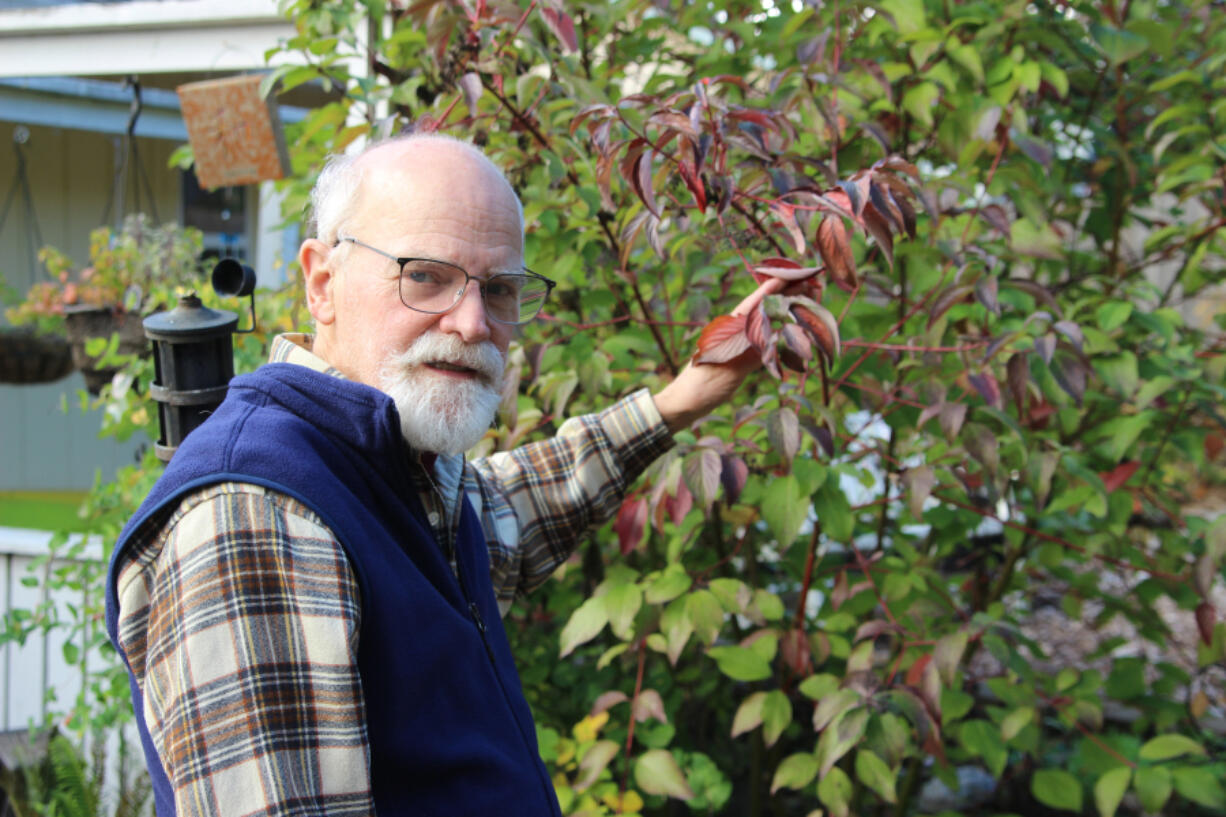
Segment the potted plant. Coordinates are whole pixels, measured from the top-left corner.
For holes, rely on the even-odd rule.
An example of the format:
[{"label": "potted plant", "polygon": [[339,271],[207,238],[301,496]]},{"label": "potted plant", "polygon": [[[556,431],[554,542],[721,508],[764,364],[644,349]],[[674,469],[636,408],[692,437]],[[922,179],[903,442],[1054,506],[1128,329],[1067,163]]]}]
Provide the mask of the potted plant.
[{"label": "potted plant", "polygon": [[73,366],[84,373],[88,390],[96,395],[116,370],[99,364],[99,354],[90,354],[89,341],[118,335],[118,352],[138,355],[149,348],[142,329],[142,316],[155,310],[160,302],[170,300],[176,287],[196,287],[202,276],[200,260],[202,241],[200,231],[174,224],[152,225],[143,213],[127,217],[119,233],[105,226],[91,232],[88,265],[78,270],[69,256],[50,246],[40,251],[40,259],[52,280],[33,284],[23,302],[5,313],[15,325],[34,325],[39,331],[64,333],[71,345]]}]

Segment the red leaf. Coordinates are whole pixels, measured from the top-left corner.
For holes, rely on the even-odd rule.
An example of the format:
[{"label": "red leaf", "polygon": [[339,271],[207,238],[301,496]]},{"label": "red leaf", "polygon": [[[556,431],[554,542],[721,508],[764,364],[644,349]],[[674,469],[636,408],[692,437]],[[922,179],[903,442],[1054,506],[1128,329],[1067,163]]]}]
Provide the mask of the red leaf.
[{"label": "red leaf", "polygon": [[664,504],[670,518],[675,525],[680,525],[682,521],[693,505],[693,496],[685,482],[681,480],[678,484],[676,495],[665,497]]},{"label": "red leaf", "polygon": [[[836,612],[850,596],[847,577],[845,571],[840,571],[832,588],[830,598],[832,607]],[[804,603],[802,599],[800,603]]]},{"label": "red leaf", "polygon": [[1001,409],[1003,405],[999,386],[994,376],[989,371],[977,374],[970,374],[968,378],[972,385],[988,404],[994,408]]},{"label": "red leaf", "polygon": [[1006,366],[1007,374],[1007,383],[1009,391],[1015,402],[1019,418],[1023,415],[1027,388],[1029,380],[1029,366],[1024,353],[1015,353],[1009,360]]},{"label": "red leaf", "polygon": [[746,320],[746,335],[750,343],[760,354],[764,355],[773,348],[775,338],[769,320],[761,303],[749,311]]},{"label": "red leaf", "polygon": [[734,504],[738,499],[747,481],[748,471],[747,465],[741,458],[730,455],[721,456],[722,468],[720,477],[728,504]]},{"label": "red leaf", "polygon": [[590,716],[594,716],[606,711],[616,704],[629,700],[625,693],[618,690],[612,690],[601,694],[593,704],[592,708],[589,713]]},{"label": "red leaf", "polygon": [[701,179],[690,164],[685,161],[681,161],[678,166],[679,172],[684,182],[693,195],[695,203],[701,212],[705,212],[707,204],[705,189]]},{"label": "red leaf", "polygon": [[566,13],[542,6],[541,10],[547,25],[563,44],[569,53],[573,53],[579,51],[579,46],[573,19]]},{"label": "red leaf", "polygon": [[1003,207],[996,204],[991,204],[984,207],[979,211],[981,216],[994,228],[1002,234],[1006,236],[1010,235],[1011,230],[1007,215]]},{"label": "red leaf", "polygon": [[780,202],[773,202],[770,208],[786,229],[797,253],[804,253],[806,248],[806,239],[797,219],[794,206]]},{"label": "red leaf", "polygon": [[857,282],[855,264],[845,227],[841,218],[833,215],[826,215],[819,224],[816,239],[817,247],[828,272],[836,283],[846,290],[855,289]]},{"label": "red leaf", "polygon": [[645,150],[636,161],[632,180],[635,190],[650,212],[659,219],[659,214],[654,193],[652,177],[652,159],[653,151]]},{"label": "red leaf", "polygon": [[1216,611],[1213,605],[1207,601],[1202,601],[1197,607],[1195,613],[1196,622],[1203,642],[1206,646],[1212,646],[1213,632],[1216,621]]},{"label": "red leaf", "polygon": [[802,628],[789,628],[780,639],[780,653],[784,663],[796,677],[807,677],[812,670],[812,663],[811,650],[808,638]]},{"label": "red leaf", "polygon": [[780,330],[784,340],[790,350],[798,356],[801,361],[809,361],[812,357],[812,345],[808,335],[801,327],[795,324],[787,324]]},{"label": "red leaf", "polygon": [[791,310],[799,325],[806,330],[817,344],[828,360],[833,361],[840,353],[841,349],[838,325],[832,314],[820,305],[814,304],[810,307],[797,304],[792,306]]},{"label": "red leaf", "polygon": [[967,297],[974,289],[969,285],[953,285],[947,291],[937,298],[930,311],[928,323],[928,329],[947,311],[956,303]]},{"label": "red leaf", "polygon": [[614,529],[618,536],[621,555],[625,555],[636,549],[643,539],[647,516],[647,501],[643,498],[625,499],[618,513],[614,525]]},{"label": "red leaf", "polygon": [[908,670],[905,676],[905,683],[909,686],[918,688],[923,678],[924,671],[931,660],[931,653],[926,653],[917,658]]},{"label": "red leaf", "polygon": [[873,205],[868,204],[861,214],[861,222],[866,230],[874,239],[884,254],[889,265],[893,267],[893,237],[888,223]]},{"label": "red leaf", "polygon": [[1138,469],[1140,466],[1140,461],[1126,461],[1121,463],[1110,471],[1100,474],[1103,481],[1106,492],[1109,494],[1117,490],[1125,484]]},{"label": "red leaf", "polygon": [[778,257],[771,257],[762,260],[751,269],[755,275],[763,275],[789,281],[800,281],[813,276],[820,270],[816,267],[803,267],[797,262],[789,259]]},{"label": "red leaf", "polygon": [[722,315],[717,317],[704,327],[697,344],[697,352],[694,357],[694,363],[722,363],[731,361],[750,348],[750,342],[746,333],[746,315]]}]

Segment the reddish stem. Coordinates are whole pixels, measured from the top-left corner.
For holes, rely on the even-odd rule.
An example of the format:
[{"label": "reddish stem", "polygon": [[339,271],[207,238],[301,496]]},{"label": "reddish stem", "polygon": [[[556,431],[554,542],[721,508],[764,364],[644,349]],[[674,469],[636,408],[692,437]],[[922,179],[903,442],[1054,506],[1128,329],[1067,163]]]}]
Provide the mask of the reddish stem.
[{"label": "reddish stem", "polygon": [[645,646],[645,638],[640,637],[636,646],[639,653],[635,687],[630,707],[630,717],[625,748],[625,763],[618,796],[624,796],[626,789],[630,766],[630,762],[635,730],[637,703],[641,692],[644,673],[646,651]]}]

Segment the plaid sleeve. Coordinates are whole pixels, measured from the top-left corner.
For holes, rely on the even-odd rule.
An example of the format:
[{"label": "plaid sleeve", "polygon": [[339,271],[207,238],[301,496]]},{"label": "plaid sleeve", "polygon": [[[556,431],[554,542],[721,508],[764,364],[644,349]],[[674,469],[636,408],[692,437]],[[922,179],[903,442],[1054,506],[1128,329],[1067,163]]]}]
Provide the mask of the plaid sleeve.
[{"label": "plaid sleeve", "polygon": [[144,717],[173,788],[178,815],[368,815],[373,814],[362,693],[356,664],[360,610],[357,586],[343,549],[314,513],[292,499],[254,486],[229,483],[193,495],[175,512],[157,538],[140,546],[119,575],[120,640],[144,697]]},{"label": "plaid sleeve", "polygon": [[475,507],[481,512],[491,559],[491,578],[504,614],[516,594],[528,592],[543,583],[558,565],[565,561],[588,529],[607,520],[617,511],[629,484],[674,443],[648,391],[643,389],[598,414],[573,418],[564,423],[554,438],[474,461],[465,488]]}]

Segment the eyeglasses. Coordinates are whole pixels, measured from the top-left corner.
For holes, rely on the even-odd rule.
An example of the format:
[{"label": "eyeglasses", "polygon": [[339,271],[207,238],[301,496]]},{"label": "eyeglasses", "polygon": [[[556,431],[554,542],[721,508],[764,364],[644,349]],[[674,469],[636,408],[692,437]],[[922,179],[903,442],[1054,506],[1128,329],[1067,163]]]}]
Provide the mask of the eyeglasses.
[{"label": "eyeglasses", "polygon": [[545,277],[526,269],[521,273],[498,273],[485,280],[474,278],[462,268],[450,263],[426,258],[398,257],[351,237],[339,237],[337,243],[344,241],[352,243],[395,261],[400,267],[399,296],[405,306],[416,311],[432,314],[445,313],[455,307],[463,297],[470,281],[476,281],[480,288],[487,313],[496,322],[515,325],[527,323],[537,316],[556,283]]}]

